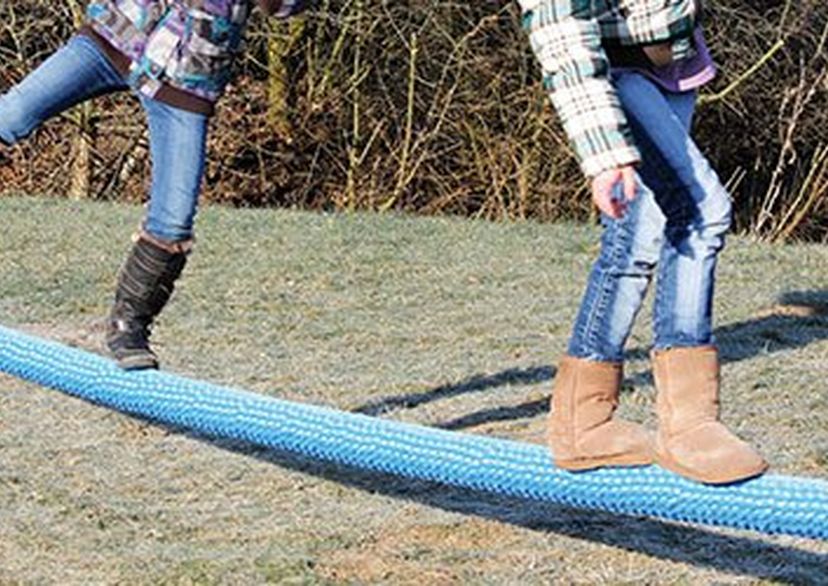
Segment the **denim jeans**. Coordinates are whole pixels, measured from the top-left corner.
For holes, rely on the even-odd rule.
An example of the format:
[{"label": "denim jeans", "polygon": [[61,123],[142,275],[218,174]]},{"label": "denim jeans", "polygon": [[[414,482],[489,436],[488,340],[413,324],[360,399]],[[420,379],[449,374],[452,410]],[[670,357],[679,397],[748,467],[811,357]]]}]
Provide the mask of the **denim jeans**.
[{"label": "denim jeans", "polygon": [[[149,234],[163,241],[176,242],[190,240],[204,171],[208,120],[206,116],[185,111],[142,96],[141,103],[148,119],[152,165],[152,184],[147,214],[143,227]],[[29,75],[0,98],[0,139],[7,145],[12,145],[25,138],[43,122],[73,106],[97,96],[129,89],[124,80],[95,42],[84,36],[75,36]]]},{"label": "denim jeans", "polygon": [[695,102],[695,92],[668,93],[642,75],[632,72],[614,73],[614,83],[632,128],[634,138],[642,153],[643,162],[638,169],[639,187],[637,196],[619,221],[604,216],[600,256],[593,267],[568,349],[570,355],[580,358],[604,361],[622,361],[624,347],[651,280],[658,272],[654,306],[654,344],[657,349],[700,346],[712,344],[712,307],[716,262],[731,223],[731,201],[719,178],[689,135]]}]

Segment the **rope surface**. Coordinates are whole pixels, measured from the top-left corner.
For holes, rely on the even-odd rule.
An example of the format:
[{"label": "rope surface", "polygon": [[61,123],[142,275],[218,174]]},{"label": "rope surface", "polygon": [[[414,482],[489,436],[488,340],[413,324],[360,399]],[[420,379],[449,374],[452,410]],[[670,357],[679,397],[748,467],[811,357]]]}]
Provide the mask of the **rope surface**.
[{"label": "rope surface", "polygon": [[717,487],[695,483],[655,466],[631,469],[606,469],[574,474],[555,467],[545,446],[446,431],[291,402],[193,380],[160,371],[124,372],[104,357],[36,338],[0,326],[0,371],[110,408],[217,437],[240,439],[256,444],[358,468],[509,496],[620,513],[806,537],[828,539],[828,481],[770,474],[735,486]]}]

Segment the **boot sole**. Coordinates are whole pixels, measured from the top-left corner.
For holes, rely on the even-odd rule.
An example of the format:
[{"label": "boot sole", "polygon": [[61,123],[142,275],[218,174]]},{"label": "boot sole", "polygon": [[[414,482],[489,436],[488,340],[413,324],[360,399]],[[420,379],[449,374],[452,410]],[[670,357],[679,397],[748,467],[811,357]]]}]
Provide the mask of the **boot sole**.
[{"label": "boot sole", "polygon": [[701,474],[681,465],[673,459],[661,453],[657,453],[656,462],[659,466],[688,479],[706,484],[715,485],[725,485],[737,483],[761,476],[770,468],[767,462],[762,468],[735,476],[726,476],[728,477]]},{"label": "boot sole", "polygon": [[159,363],[157,357],[150,350],[138,349],[129,349],[119,348],[113,344],[111,340],[107,338],[106,343],[110,356],[114,359],[118,367],[126,371],[143,370],[155,370],[159,369]]},{"label": "boot sole", "polygon": [[564,460],[558,460],[553,458],[554,462],[557,467],[568,471],[577,472],[609,467],[641,467],[651,465],[655,463],[654,458],[649,458],[629,455],[611,458],[580,458]]},{"label": "boot sole", "polygon": [[151,370],[155,370],[159,369],[159,364],[157,360],[147,356],[134,356],[130,357],[125,357],[117,358],[116,362],[119,368],[126,371]]}]

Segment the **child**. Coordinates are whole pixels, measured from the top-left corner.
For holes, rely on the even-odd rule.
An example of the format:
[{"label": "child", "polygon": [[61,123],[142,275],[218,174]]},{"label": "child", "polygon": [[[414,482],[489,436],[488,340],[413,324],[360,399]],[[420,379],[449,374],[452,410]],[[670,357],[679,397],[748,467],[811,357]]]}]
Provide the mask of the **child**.
[{"label": "child", "polygon": [[[550,419],[550,443],[558,466],[573,471],[609,466],[645,465],[654,462],[689,478],[711,484],[730,483],[762,474],[768,466],[760,455],[718,421],[719,361],[712,334],[712,300],[716,260],[731,222],[731,204],[726,190],[689,135],[697,88],[716,75],[700,29],[702,6],[699,0],[580,2],[572,0],[520,0],[531,43],[542,67],[546,86],[591,185],[593,200],[601,211],[604,230],[599,257],[593,268],[568,349],[557,374]],[[653,362],[659,423],[655,446],[641,426],[613,419],[622,379],[623,349],[651,278],[656,271]]]},{"label": "child", "polygon": [[[166,304],[183,269],[193,241],[193,225],[204,169],[208,120],[230,77],[231,71],[252,6],[253,0],[93,0],[88,7],[86,25],[65,45],[16,86],[0,98],[0,142],[9,147],[30,134],[40,123],[83,101],[104,94],[132,89],[139,98],[148,118],[152,164],[152,183],[147,214],[119,275],[114,304],[107,323],[106,343],[120,366],[126,369],[158,368],[158,360],[149,345],[150,326]],[[286,17],[303,9],[304,0],[256,0],[265,14]]]}]

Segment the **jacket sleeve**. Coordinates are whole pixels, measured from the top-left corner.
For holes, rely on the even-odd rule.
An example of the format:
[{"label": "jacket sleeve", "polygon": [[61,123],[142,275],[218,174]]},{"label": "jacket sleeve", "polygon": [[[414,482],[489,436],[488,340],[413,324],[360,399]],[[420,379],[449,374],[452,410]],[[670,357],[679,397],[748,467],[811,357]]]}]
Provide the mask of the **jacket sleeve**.
[{"label": "jacket sleeve", "polygon": [[601,43],[601,29],[593,10],[594,2],[589,0],[520,0],[524,10],[524,26],[528,31],[532,47],[541,65],[544,82],[570,141],[580,160],[582,171],[591,178],[603,171],[640,162],[640,154],[635,145],[617,93],[609,78],[609,62]]},{"label": "jacket sleeve", "polygon": [[307,0],[257,0],[259,7],[266,15],[280,18],[284,18],[298,13],[304,11],[307,5]]}]

